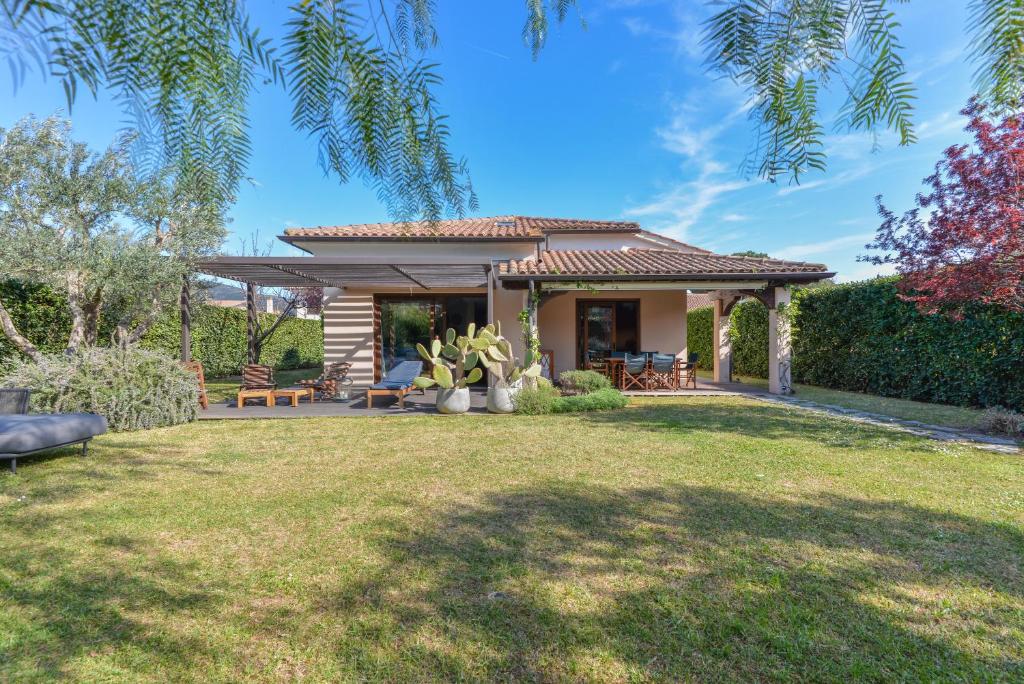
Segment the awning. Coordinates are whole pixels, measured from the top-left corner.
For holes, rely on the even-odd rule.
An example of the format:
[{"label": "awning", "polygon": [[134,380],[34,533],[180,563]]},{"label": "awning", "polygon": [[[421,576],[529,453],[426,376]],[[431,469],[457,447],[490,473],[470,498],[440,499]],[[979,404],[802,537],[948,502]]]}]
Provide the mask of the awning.
[{"label": "awning", "polygon": [[347,258],[318,256],[306,257],[260,257],[218,256],[199,262],[196,267],[197,272],[250,284],[271,287],[410,287],[429,290],[439,288],[486,288],[489,264],[380,264],[353,263]]}]

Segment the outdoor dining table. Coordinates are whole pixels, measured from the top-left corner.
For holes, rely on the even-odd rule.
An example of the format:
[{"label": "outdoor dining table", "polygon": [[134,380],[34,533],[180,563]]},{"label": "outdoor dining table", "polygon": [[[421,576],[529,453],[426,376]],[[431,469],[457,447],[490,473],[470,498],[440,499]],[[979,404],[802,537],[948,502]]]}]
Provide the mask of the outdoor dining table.
[{"label": "outdoor dining table", "polygon": [[[609,378],[615,387],[619,387],[622,369],[626,360],[622,357],[605,357],[597,360],[603,363],[607,364]],[[685,382],[682,378],[682,372],[688,363],[682,359],[676,358],[674,365],[674,371],[676,376],[682,384],[681,386],[685,386]],[[652,355],[648,354],[646,370],[650,372],[652,365]]]}]

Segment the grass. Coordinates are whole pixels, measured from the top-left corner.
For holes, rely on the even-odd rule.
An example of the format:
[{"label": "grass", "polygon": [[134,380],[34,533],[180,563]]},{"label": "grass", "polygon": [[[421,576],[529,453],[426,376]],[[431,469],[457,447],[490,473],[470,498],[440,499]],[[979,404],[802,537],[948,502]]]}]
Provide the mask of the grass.
[{"label": "grass", "polygon": [[[940,426],[979,430],[979,421],[984,410],[979,409],[892,398],[856,392],[829,389],[810,385],[794,383],[795,397],[818,403],[832,405]],[[767,379],[742,376],[735,378],[740,382],[767,389]],[[701,378],[710,379],[712,373],[705,371],[698,371]]]},{"label": "grass", "polygon": [[[236,375],[217,378],[206,378],[207,397],[211,403],[222,402],[229,398],[233,399],[236,395],[241,382],[241,375]],[[274,377],[279,387],[286,387],[295,384],[300,380],[317,378],[322,369],[320,367],[312,368],[285,370],[274,370]]]},{"label": "grass", "polygon": [[599,414],[543,416],[429,416],[212,422],[98,438],[88,460],[67,452],[23,462],[17,475],[0,477],[0,681],[357,681],[498,680],[558,681],[1020,681],[1024,676],[1024,478],[1020,458],[941,443],[737,397],[638,400],[628,409]]}]

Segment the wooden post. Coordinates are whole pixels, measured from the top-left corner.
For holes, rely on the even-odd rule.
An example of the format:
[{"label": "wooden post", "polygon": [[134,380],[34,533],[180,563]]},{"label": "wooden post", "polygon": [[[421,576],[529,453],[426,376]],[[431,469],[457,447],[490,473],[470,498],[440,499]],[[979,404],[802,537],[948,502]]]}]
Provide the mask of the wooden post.
[{"label": "wooden post", "polygon": [[181,328],[180,345],[180,353],[181,361],[186,362],[191,361],[192,357],[191,348],[191,315],[190,306],[191,302],[189,276],[186,273],[183,278],[179,302]]},{"label": "wooden post", "polygon": [[259,362],[256,346],[257,311],[256,306],[256,285],[247,282],[246,289],[247,326],[246,330],[247,338],[247,364],[255,364]]}]

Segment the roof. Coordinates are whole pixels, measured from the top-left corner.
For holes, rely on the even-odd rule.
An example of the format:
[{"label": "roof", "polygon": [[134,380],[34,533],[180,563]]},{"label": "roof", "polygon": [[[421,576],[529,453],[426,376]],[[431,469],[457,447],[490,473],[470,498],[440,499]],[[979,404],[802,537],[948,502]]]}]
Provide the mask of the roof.
[{"label": "roof", "polygon": [[345,239],[352,240],[487,240],[506,241],[513,240],[536,241],[551,233],[580,232],[637,233],[641,232],[639,224],[635,222],[516,216],[503,216],[442,220],[326,226],[286,229],[281,239],[289,242],[293,240]]},{"label": "roof", "polygon": [[834,275],[822,264],[764,258],[719,255],[710,253],[689,253],[672,250],[640,249],[632,248],[623,250],[574,250],[542,252],[539,260],[530,259],[512,260],[499,263],[499,276],[503,279],[572,280],[580,277],[599,278],[607,280],[642,279],[663,279],[701,277],[791,276],[795,274],[807,274],[802,280],[817,280]]},{"label": "roof", "polygon": [[696,293],[689,293],[687,296],[687,308],[690,310],[712,306],[714,302],[709,294],[700,292]]}]

